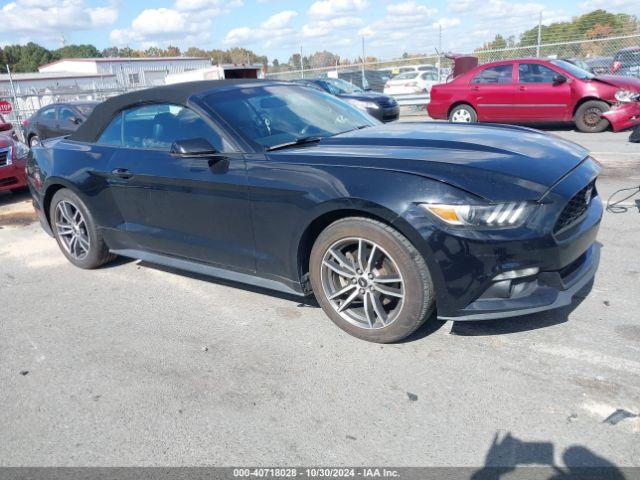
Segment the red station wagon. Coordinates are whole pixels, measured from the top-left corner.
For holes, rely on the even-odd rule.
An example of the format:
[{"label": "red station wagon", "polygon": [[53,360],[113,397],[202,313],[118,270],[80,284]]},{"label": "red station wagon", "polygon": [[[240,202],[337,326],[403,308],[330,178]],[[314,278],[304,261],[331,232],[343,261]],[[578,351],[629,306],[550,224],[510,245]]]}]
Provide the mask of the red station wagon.
[{"label": "red station wagon", "polygon": [[517,122],[524,123],[573,121],[579,130],[585,132],[602,132],[609,126],[609,122],[601,116],[616,100],[615,96],[618,91],[640,92],[640,78],[610,75],[594,75],[564,60],[546,60],[531,58],[486,63],[461,73],[448,83],[432,86],[431,98],[427,108],[429,115],[435,119],[448,119],[454,122]]}]

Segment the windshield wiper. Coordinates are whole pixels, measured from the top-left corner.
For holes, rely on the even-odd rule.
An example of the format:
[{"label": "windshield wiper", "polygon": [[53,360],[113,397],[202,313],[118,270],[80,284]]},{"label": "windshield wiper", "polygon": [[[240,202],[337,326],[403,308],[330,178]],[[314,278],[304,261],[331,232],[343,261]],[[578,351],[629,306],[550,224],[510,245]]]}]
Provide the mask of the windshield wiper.
[{"label": "windshield wiper", "polygon": [[297,138],[292,141],[279,144],[271,146],[266,148],[266,151],[272,151],[305,144],[318,142],[324,137],[314,136],[307,136],[303,137]]}]

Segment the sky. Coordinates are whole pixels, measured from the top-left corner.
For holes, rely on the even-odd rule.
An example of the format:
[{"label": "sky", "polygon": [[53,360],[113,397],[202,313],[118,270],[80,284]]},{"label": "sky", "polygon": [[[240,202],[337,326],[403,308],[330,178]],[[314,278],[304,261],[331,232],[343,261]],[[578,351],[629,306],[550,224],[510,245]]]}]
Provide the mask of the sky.
[{"label": "sky", "polygon": [[536,25],[541,11],[543,24],[564,20],[598,8],[604,8],[610,11],[637,14],[638,0],[533,0],[529,1],[485,0],[248,0],[0,0],[0,45],[33,41],[49,48],[58,48],[64,43],[90,43],[100,49],[110,46],[129,46],[133,48],[174,45],[184,49],[195,46],[206,49],[240,46],[248,48],[259,54],[285,61],[302,47],[304,55],[325,49],[351,59],[360,55],[364,36],[366,54],[380,58],[398,58],[403,52],[432,54],[440,44],[443,51],[467,52],[493,38],[495,34],[516,35]]}]

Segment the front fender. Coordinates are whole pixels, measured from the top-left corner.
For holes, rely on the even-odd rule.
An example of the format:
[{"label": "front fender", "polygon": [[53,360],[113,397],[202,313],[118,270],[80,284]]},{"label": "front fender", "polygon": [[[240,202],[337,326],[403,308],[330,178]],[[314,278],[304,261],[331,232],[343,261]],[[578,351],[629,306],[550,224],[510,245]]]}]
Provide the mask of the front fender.
[{"label": "front fender", "polygon": [[614,132],[622,131],[630,128],[640,123],[640,102],[636,101],[613,106],[610,110],[601,115],[608,120],[611,125]]}]

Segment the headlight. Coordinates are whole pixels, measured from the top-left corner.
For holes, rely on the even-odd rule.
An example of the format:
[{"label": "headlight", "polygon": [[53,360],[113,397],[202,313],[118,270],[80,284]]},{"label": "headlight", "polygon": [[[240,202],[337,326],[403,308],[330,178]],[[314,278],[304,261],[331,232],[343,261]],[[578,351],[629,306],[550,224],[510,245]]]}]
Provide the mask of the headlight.
[{"label": "headlight", "polygon": [[504,228],[505,227],[513,228],[522,225],[531,213],[535,204],[527,202],[510,202],[490,205],[457,205],[435,204],[420,204],[424,209],[446,223],[457,226],[484,227]]},{"label": "headlight", "polygon": [[357,108],[364,110],[369,109],[376,109],[381,108],[376,103],[369,101],[365,101],[353,99],[347,99],[348,103],[349,103]]},{"label": "headlight", "polygon": [[633,101],[635,96],[637,95],[637,93],[622,89],[617,91],[616,92],[614,96],[617,101],[627,103]]},{"label": "headlight", "polygon": [[29,152],[29,148],[24,143],[17,141],[15,142],[14,143],[14,148],[15,156],[17,159],[21,159],[27,156]]}]

